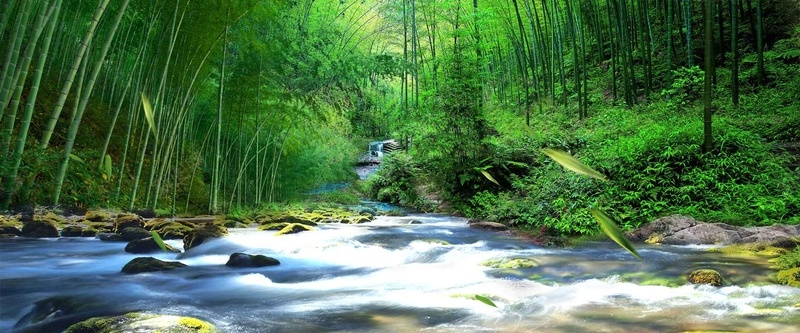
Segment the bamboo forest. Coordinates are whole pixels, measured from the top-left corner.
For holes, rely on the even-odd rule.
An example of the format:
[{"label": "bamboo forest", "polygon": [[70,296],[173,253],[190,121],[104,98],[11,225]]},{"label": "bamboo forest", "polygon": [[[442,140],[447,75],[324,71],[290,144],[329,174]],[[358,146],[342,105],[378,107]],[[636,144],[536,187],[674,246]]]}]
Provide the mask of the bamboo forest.
[{"label": "bamboo forest", "polygon": [[223,332],[796,332],[800,324],[800,0],[0,0],[0,333]]}]

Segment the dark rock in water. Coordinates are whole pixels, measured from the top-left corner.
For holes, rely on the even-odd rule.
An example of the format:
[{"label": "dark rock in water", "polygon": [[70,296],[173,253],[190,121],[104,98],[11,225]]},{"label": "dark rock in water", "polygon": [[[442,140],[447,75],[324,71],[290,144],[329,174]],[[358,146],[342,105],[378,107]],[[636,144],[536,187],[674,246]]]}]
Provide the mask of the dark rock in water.
[{"label": "dark rock in water", "polygon": [[4,226],[0,226],[0,235],[19,236],[21,235],[21,230],[13,226],[3,225]]},{"label": "dark rock in water", "polygon": [[184,243],[184,250],[187,251],[191,248],[195,247],[201,244],[207,240],[211,238],[216,238],[228,235],[227,229],[223,226],[212,224],[207,224],[196,228],[192,230],[185,235],[183,239]]},{"label": "dark rock in water", "polygon": [[119,233],[126,228],[132,227],[143,228],[144,226],[144,220],[140,216],[133,214],[119,214],[114,221],[114,232]]},{"label": "dark rock in water", "polygon": [[27,237],[46,238],[55,237],[59,237],[59,233],[55,223],[49,220],[45,220],[33,219],[35,220],[25,223],[21,231],[21,236]]},{"label": "dark rock in water", "polygon": [[185,221],[175,221],[159,218],[146,222],[144,227],[146,230],[155,231],[164,239],[183,239],[186,234],[196,227],[196,224]]},{"label": "dark rock in water", "polygon": [[91,318],[70,326],[65,332],[68,333],[100,333],[123,332],[153,332],[176,333],[215,333],[219,331],[210,323],[194,318],[169,315],[136,313],[129,313],[124,315],[112,317],[99,317]]},{"label": "dark rock in water", "polygon": [[142,217],[143,218],[148,218],[148,219],[157,217],[157,213],[155,211],[147,209],[137,209],[132,211],[132,213]]},{"label": "dark rock in water", "polygon": [[371,207],[359,207],[359,209],[355,212],[359,215],[368,215],[372,216],[377,215],[377,210]]},{"label": "dark rock in water", "polygon": [[67,226],[61,229],[61,237],[83,237],[84,233],[84,231],[83,227],[75,225],[70,225],[72,226]]},{"label": "dark rock in water", "polygon": [[160,271],[177,269],[175,268],[188,267],[184,264],[179,262],[170,262],[164,261],[151,257],[139,257],[130,261],[122,268],[121,272],[128,274],[135,274],[139,273]]},{"label": "dark rock in water", "polygon": [[705,223],[684,215],[673,215],[660,218],[628,233],[628,237],[634,241],[644,241],[650,243],[658,243],[678,245],[701,244],[718,244],[751,243],[756,242],[768,244],[782,243],[793,243],[800,235],[800,226],[776,225],[761,227],[742,227],[719,223]]},{"label": "dark rock in water", "polygon": [[474,222],[469,224],[470,227],[475,228],[488,230],[495,231],[501,231],[508,230],[507,226],[503,224],[495,222],[491,222],[481,221],[479,222]]},{"label": "dark rock in water", "polygon": [[85,229],[84,229],[81,235],[81,237],[96,237],[97,233],[98,235],[98,230],[89,228]]},{"label": "dark rock in water", "polygon": [[424,224],[421,221],[417,220],[412,220],[408,223],[411,224]]},{"label": "dark rock in water", "polygon": [[[125,248],[125,252],[136,254],[142,254],[158,252],[162,251],[160,247],[152,237],[147,237],[145,238],[133,240],[128,243]],[[175,253],[181,253],[168,244],[165,244],[167,251]]]},{"label": "dark rock in water", "polygon": [[715,270],[711,269],[699,269],[693,271],[689,273],[688,277],[688,281],[693,284],[708,284],[714,286],[719,287],[723,285],[723,280],[719,272]]},{"label": "dark rock in water", "polygon": [[262,255],[253,255],[242,253],[233,253],[230,257],[226,265],[230,267],[259,267],[279,265],[280,263],[276,258],[269,257]]},{"label": "dark rock in water", "polygon": [[142,228],[134,227],[129,227],[121,230],[120,235],[123,240],[127,241],[131,241],[146,238],[151,236],[151,233],[146,230]]},{"label": "dark rock in water", "polygon": [[102,241],[124,241],[121,235],[116,233],[96,233],[96,238]]}]

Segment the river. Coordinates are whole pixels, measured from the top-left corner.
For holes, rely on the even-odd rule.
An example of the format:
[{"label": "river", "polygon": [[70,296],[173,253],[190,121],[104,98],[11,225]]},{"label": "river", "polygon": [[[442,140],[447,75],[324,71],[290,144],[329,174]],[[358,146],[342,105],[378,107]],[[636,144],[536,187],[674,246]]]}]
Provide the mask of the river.
[{"label": "river", "polygon": [[[593,242],[571,248],[549,248],[532,245],[505,235],[469,228],[465,220],[442,215],[420,214],[402,217],[378,217],[375,221],[359,225],[327,224],[308,232],[274,237],[275,232],[233,228],[229,237],[209,241],[182,254],[155,253],[156,258],[181,261],[191,267],[164,272],[129,275],[120,274],[121,266],[137,256],[123,252],[126,243],[103,242],[89,238],[30,239],[24,238],[0,239],[0,332],[58,332],[87,317],[139,311],[190,316],[213,322],[222,332],[640,332],[723,331],[796,332],[800,322],[800,289],[764,283],[763,275],[769,264],[764,260],[727,257],[696,246],[640,246],[641,261],[610,242]],[[262,268],[231,268],[224,266],[231,252],[269,255],[280,260],[282,265]],[[726,279],[727,287],[685,285],[679,281],[690,270],[703,267],[717,268]],[[481,265],[489,259],[532,258],[541,265],[523,269],[497,269]],[[486,295],[497,304],[497,309],[474,299],[475,294]],[[60,309],[43,321],[33,313],[53,311]],[[654,281],[673,281],[674,287],[652,285]],[[181,241],[168,241],[173,246],[181,249]]]}]

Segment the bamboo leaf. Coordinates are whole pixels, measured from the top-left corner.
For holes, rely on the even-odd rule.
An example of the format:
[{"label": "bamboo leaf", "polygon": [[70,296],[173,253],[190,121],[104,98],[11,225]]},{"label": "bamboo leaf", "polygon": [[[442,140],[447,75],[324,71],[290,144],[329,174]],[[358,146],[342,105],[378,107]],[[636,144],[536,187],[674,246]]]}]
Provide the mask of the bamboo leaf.
[{"label": "bamboo leaf", "polygon": [[501,185],[488,173],[488,172],[484,170],[480,170],[481,173],[490,181],[494,183],[499,186]]},{"label": "bamboo leaf", "polygon": [[162,239],[159,235],[157,231],[153,230],[152,229],[151,234],[154,240],[161,249],[165,252],[169,252],[166,247],[166,245]]},{"label": "bamboo leaf", "polygon": [[608,180],[604,175],[585,165],[566,152],[557,149],[543,148],[542,152],[564,167],[577,173],[601,180],[606,181]]},{"label": "bamboo leaf", "polygon": [[493,307],[497,307],[497,306],[492,300],[487,297],[475,294],[477,295],[473,296],[475,297],[475,299],[483,303]]},{"label": "bamboo leaf", "polygon": [[595,209],[590,209],[590,212],[600,225],[604,233],[615,242],[628,251],[636,258],[641,259],[635,247],[624,235],[615,222],[614,219],[602,211]]},{"label": "bamboo leaf", "polygon": [[157,133],[154,118],[154,112],[151,104],[148,98],[143,92],[141,96],[146,119],[148,123],[149,127],[153,134],[155,141],[158,142]]},{"label": "bamboo leaf", "polygon": [[69,158],[75,161],[80,163],[84,163],[84,160],[83,160],[79,157],[73,154],[69,154]]},{"label": "bamboo leaf", "polygon": [[110,154],[106,154],[104,158],[104,176],[108,179],[106,180],[111,179],[112,173],[112,162]]}]

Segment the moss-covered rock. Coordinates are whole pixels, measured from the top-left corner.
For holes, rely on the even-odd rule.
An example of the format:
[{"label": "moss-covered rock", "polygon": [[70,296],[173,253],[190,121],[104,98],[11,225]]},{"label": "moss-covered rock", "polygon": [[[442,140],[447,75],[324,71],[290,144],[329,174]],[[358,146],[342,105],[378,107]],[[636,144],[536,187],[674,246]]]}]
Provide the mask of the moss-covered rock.
[{"label": "moss-covered rock", "polygon": [[35,219],[26,223],[23,227],[21,231],[21,236],[27,237],[46,238],[55,237],[59,237],[59,233],[57,228],[56,223],[49,219]]},{"label": "moss-covered rock", "polygon": [[96,222],[107,222],[111,221],[111,217],[109,213],[104,211],[96,210],[90,210],[85,213],[84,218],[89,221]]},{"label": "moss-covered rock", "polygon": [[219,331],[210,323],[194,318],[169,315],[134,313],[130,313],[121,316],[109,317],[94,317],[71,326],[64,332],[69,333],[108,333],[141,332],[178,333],[215,333]]},{"label": "moss-covered rock", "polygon": [[773,257],[782,255],[788,252],[786,249],[770,245],[766,243],[749,243],[745,244],[732,244],[724,247],[711,249],[708,251],[714,252],[718,252],[729,255],[738,256],[760,256]]},{"label": "moss-covered rock", "polygon": [[253,255],[242,253],[233,253],[226,264],[226,266],[233,267],[261,267],[279,265],[280,261],[274,258],[261,255]]},{"label": "moss-covered rock", "polygon": [[63,237],[84,237],[84,229],[82,226],[76,225],[71,225],[69,226],[63,227],[60,233],[62,238]]},{"label": "moss-covered rock", "polygon": [[313,227],[306,225],[298,223],[289,223],[277,233],[276,232],[276,236],[287,234],[299,233],[300,232],[313,230]]},{"label": "moss-covered rock", "polygon": [[144,228],[144,220],[139,216],[135,214],[119,214],[114,221],[114,232],[119,233],[126,228],[133,227],[140,228]]},{"label": "moss-covered rock", "polygon": [[719,287],[723,285],[723,280],[719,272],[715,270],[711,269],[698,269],[690,272],[687,278],[690,283],[695,284],[707,284]]},{"label": "moss-covered rock", "polygon": [[222,226],[214,224],[208,224],[195,228],[187,233],[186,233],[183,239],[184,245],[184,250],[188,251],[190,249],[194,247],[198,246],[209,239],[222,237],[228,235],[227,227]]},{"label": "moss-covered rock", "polygon": [[[147,237],[145,238],[133,240],[128,243],[125,248],[125,252],[129,253],[138,254],[154,253],[162,251],[160,247],[152,237]],[[174,248],[168,244],[165,244],[167,251],[174,253],[180,253],[180,251]]]},{"label": "moss-covered rock", "polygon": [[3,225],[1,226],[0,227],[0,235],[7,236],[20,236],[21,234],[21,230],[14,226],[7,225]]},{"label": "moss-covered rock", "polygon": [[174,220],[168,220],[161,218],[160,218],[145,222],[144,229],[157,232],[164,239],[183,239],[188,232],[197,227],[197,225],[188,221]]},{"label": "moss-covered rock", "polygon": [[284,222],[280,222],[278,223],[268,223],[263,225],[258,228],[260,230],[265,230],[278,231],[291,224],[289,223]]},{"label": "moss-covered rock", "polygon": [[139,257],[133,259],[124,266],[121,271],[127,274],[136,274],[140,273],[170,270],[188,266],[179,262],[172,262],[164,261],[151,257]]},{"label": "moss-covered rock", "polygon": [[[109,233],[114,232],[114,226],[112,222],[91,222],[87,221],[87,230],[94,230],[95,234],[104,232]],[[79,223],[82,221],[78,221]]]},{"label": "moss-covered rock", "polygon": [[122,240],[129,241],[137,240],[149,237],[151,236],[151,233],[146,230],[142,228],[134,227],[129,227],[120,231],[120,235]]},{"label": "moss-covered rock", "polygon": [[482,265],[493,268],[508,269],[520,269],[538,267],[539,263],[533,259],[527,258],[503,258],[499,259],[494,259],[488,260],[482,263]]}]

